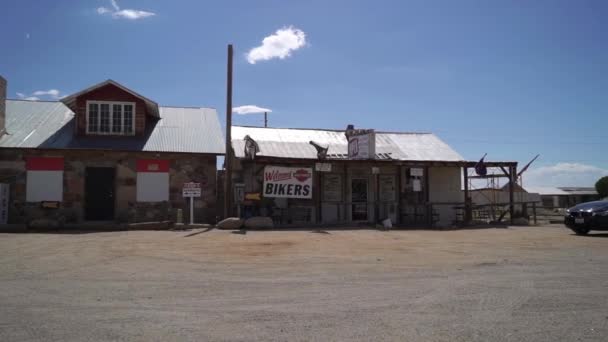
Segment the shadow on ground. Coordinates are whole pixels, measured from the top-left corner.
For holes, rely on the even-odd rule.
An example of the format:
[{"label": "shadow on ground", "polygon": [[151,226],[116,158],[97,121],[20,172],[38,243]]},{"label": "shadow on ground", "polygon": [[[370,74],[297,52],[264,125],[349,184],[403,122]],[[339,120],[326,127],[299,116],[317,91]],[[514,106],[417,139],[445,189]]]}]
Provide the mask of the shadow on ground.
[{"label": "shadow on ground", "polygon": [[573,236],[585,238],[608,238],[608,233],[590,233],[586,235],[584,235],[570,234]]}]

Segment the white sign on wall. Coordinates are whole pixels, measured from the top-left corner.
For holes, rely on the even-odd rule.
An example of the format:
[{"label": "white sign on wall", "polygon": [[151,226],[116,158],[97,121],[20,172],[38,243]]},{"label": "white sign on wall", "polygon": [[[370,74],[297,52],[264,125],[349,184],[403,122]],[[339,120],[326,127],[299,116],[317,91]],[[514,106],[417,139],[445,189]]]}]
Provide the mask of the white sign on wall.
[{"label": "white sign on wall", "polygon": [[373,132],[357,135],[352,135],[348,137],[348,159],[375,159],[375,133]]},{"label": "white sign on wall", "polygon": [[330,163],[316,163],[315,166],[315,170],[319,172],[331,172],[332,166],[332,164]]},{"label": "white sign on wall", "polygon": [[136,178],[136,196],[137,202],[160,202],[169,200],[169,173],[159,172],[138,172]]},{"label": "white sign on wall", "polygon": [[285,167],[275,166],[266,166],[264,170],[264,175],[263,196],[271,198],[293,198],[312,199],[312,179],[313,177],[312,168]]},{"label": "white sign on wall", "polygon": [[421,168],[411,168],[410,171],[410,176],[415,177],[422,177],[423,175],[423,169]]},{"label": "white sign on wall", "polygon": [[197,183],[192,182],[188,183],[184,183],[183,186],[182,193],[183,197],[201,197],[201,183]]},{"label": "white sign on wall", "polygon": [[61,202],[63,198],[63,171],[42,171],[37,170],[33,171],[27,171],[26,176],[26,201],[29,202],[56,201]]}]

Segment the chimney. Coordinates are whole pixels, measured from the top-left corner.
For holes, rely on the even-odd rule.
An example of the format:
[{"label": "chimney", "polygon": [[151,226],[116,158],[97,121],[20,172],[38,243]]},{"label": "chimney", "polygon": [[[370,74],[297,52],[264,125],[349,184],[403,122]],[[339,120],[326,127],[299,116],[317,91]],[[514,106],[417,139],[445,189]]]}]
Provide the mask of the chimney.
[{"label": "chimney", "polygon": [[1,76],[0,77],[0,137],[2,137],[6,132],[5,126],[6,108],[6,87],[7,83],[5,79]]}]

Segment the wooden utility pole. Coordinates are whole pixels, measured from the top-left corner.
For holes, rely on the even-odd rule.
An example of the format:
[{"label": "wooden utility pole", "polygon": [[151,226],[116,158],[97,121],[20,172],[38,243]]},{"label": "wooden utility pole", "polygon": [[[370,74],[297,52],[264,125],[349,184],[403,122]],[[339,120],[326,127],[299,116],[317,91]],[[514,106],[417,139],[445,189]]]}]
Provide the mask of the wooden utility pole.
[{"label": "wooden utility pole", "polygon": [[469,182],[468,169],[468,165],[463,166],[464,182],[464,210],[463,217],[464,223],[465,225],[469,225],[471,223],[472,219],[472,214],[471,207],[469,199]]},{"label": "wooden utility pole", "polygon": [[516,181],[517,177],[516,167],[510,165],[509,170],[509,188],[508,186],[509,194],[509,204],[510,224],[513,225],[514,223],[514,217],[515,213],[514,204],[514,182]]},{"label": "wooden utility pole", "polygon": [[224,163],[225,165],[224,194],[224,219],[232,215],[232,195],[233,191],[232,186],[232,154],[231,137],[232,115],[232,92],[233,70],[233,45],[229,43],[227,53],[227,75],[226,120],[226,136],[225,159]]},{"label": "wooden utility pole", "polygon": [[264,113],[264,127],[268,127],[268,119],[267,114],[269,113],[265,112]]}]

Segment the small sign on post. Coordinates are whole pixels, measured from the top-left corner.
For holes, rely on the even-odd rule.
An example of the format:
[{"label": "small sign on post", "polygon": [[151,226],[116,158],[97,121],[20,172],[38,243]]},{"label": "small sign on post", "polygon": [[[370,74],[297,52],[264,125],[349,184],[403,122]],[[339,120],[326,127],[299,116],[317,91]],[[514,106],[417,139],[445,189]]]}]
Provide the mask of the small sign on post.
[{"label": "small sign on post", "polygon": [[191,182],[189,183],[184,183],[183,186],[182,193],[183,197],[189,197],[190,199],[190,225],[194,225],[194,217],[193,219],[194,214],[193,205],[194,197],[201,197],[201,183],[197,183]]}]

